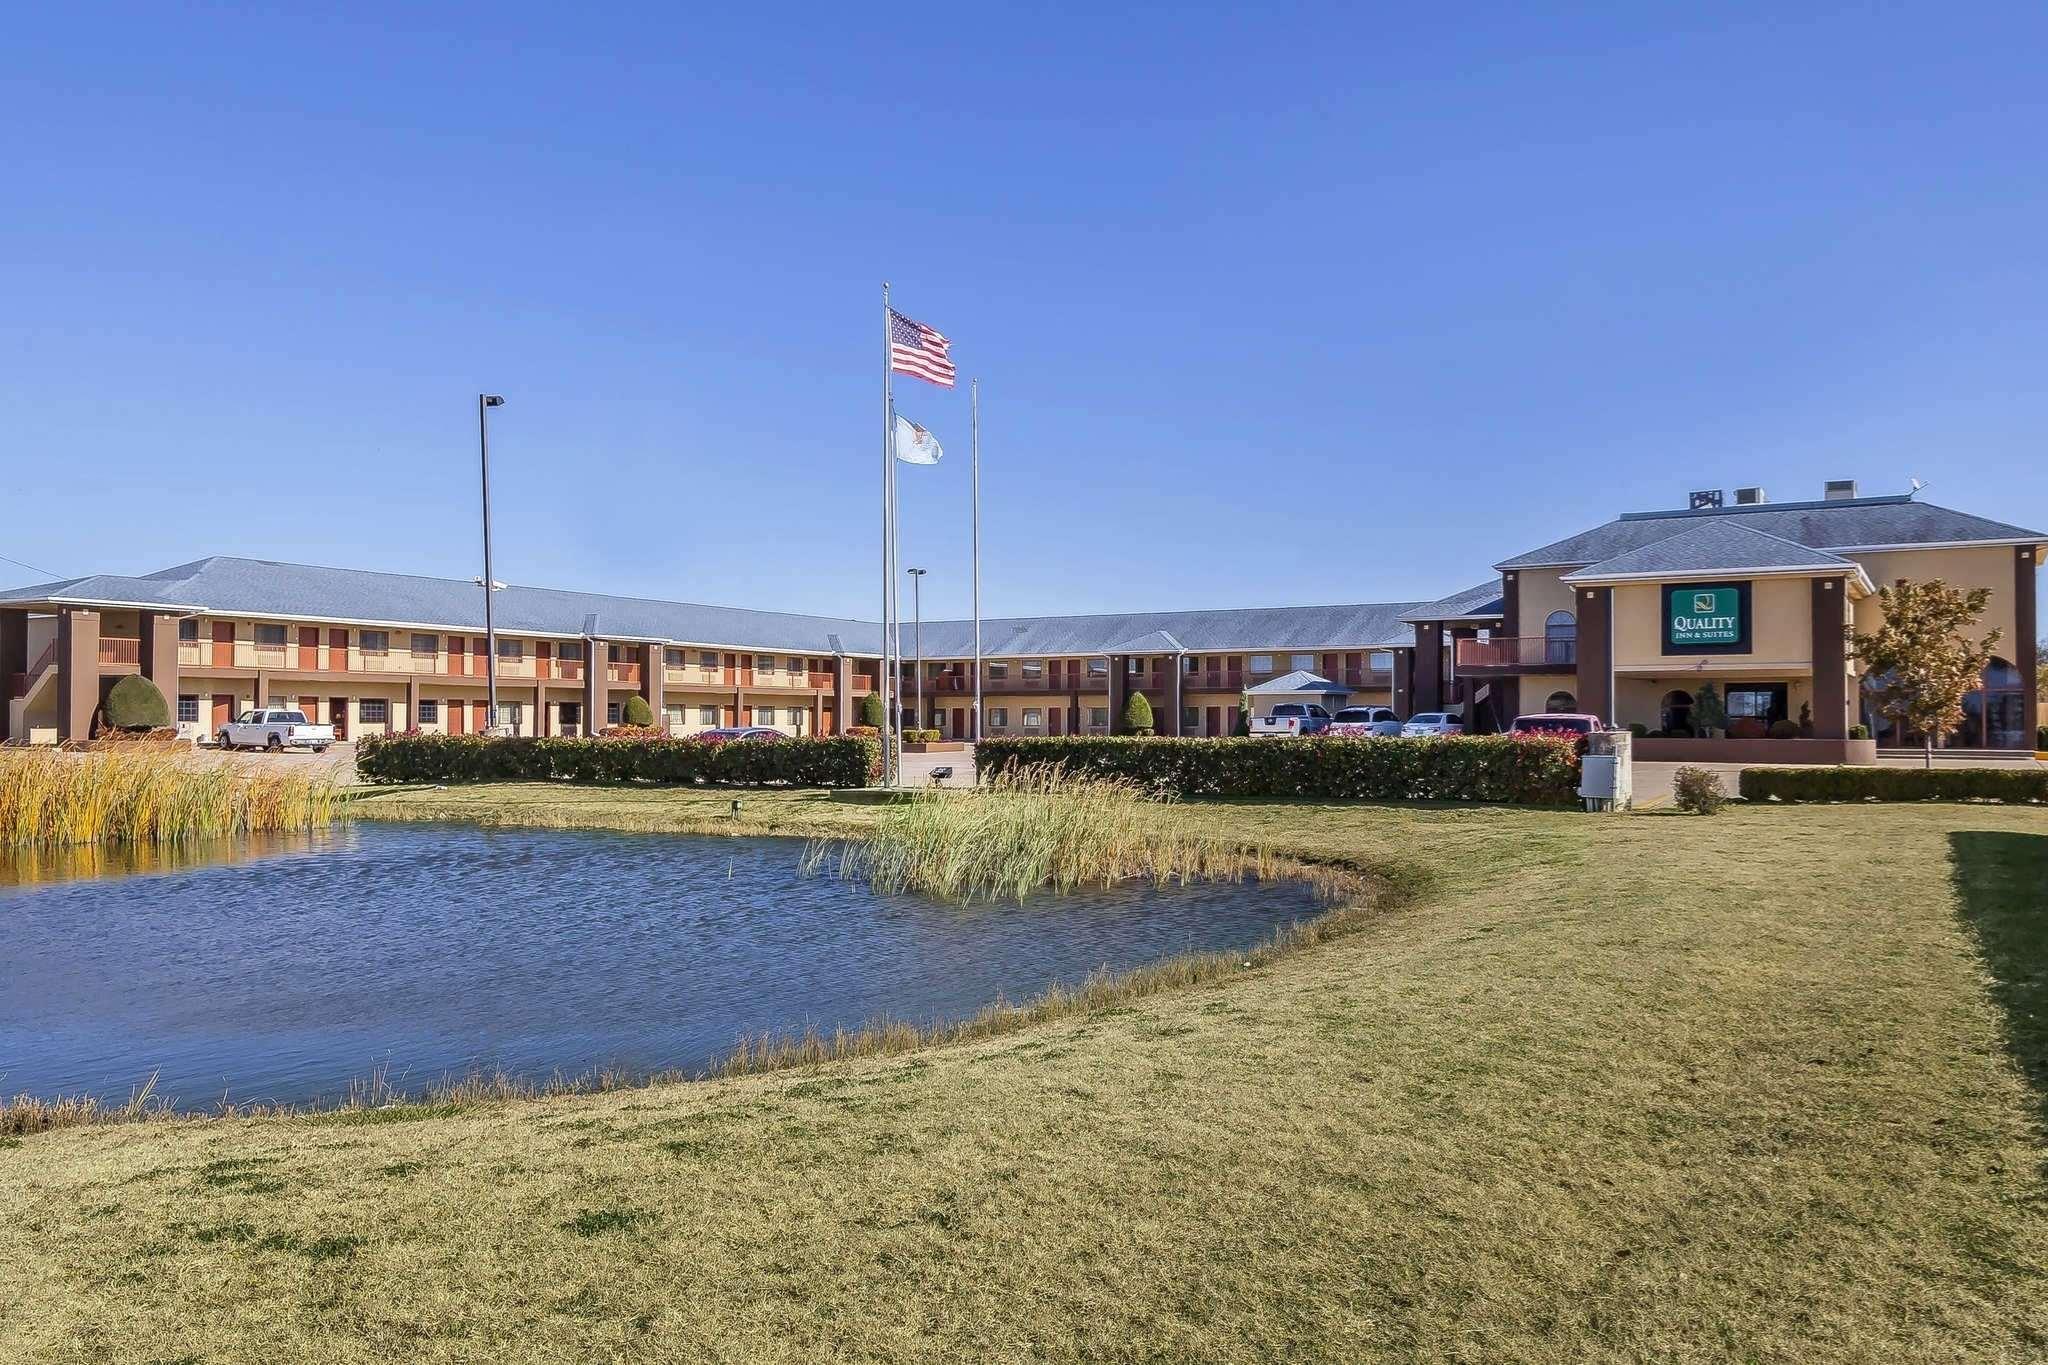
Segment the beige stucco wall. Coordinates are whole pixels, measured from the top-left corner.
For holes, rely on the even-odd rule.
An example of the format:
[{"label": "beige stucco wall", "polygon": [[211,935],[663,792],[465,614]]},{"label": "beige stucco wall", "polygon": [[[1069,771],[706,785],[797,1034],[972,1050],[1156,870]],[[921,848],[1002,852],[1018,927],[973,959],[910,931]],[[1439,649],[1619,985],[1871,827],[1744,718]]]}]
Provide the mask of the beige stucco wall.
[{"label": "beige stucco wall", "polygon": [[1546,619],[1553,611],[1572,611],[1575,621],[1579,614],[1572,587],[1561,582],[1562,575],[1571,570],[1561,569],[1529,569],[1516,571],[1519,578],[1517,635],[1534,638],[1543,636]]},{"label": "beige stucco wall", "polygon": [[[2013,656],[2015,610],[2014,593],[2018,556],[2014,546],[1991,546],[1976,548],[1890,552],[1851,556],[1861,562],[1875,585],[1886,586],[1903,577],[1918,583],[1938,579],[1955,588],[1989,588],[1991,597],[1976,634],[1995,628],[2003,632],[1996,653],[2010,660]],[[1881,622],[1879,603],[1874,593],[1857,605],[1855,622],[1858,633],[1873,632]]]},{"label": "beige stucco wall", "polygon": [[1809,672],[1812,661],[1812,598],[1809,578],[1759,578],[1751,580],[1751,649],[1745,653],[1665,655],[1662,650],[1662,584],[1632,583],[1615,587],[1613,597],[1613,660],[1616,670],[1654,668],[1665,674],[1696,670],[1705,673],[1783,668]]}]

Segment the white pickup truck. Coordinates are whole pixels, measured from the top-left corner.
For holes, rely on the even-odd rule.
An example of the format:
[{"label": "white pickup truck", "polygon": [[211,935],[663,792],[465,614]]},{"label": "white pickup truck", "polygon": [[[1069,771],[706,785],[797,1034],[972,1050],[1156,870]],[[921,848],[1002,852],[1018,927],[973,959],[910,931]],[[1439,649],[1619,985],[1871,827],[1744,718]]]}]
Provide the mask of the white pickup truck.
[{"label": "white pickup truck", "polygon": [[1256,717],[1249,722],[1248,731],[1254,737],[1290,736],[1295,737],[1316,735],[1324,731],[1331,723],[1330,713],[1320,705],[1312,703],[1281,703],[1274,706],[1269,715]]},{"label": "white pickup truck", "polygon": [[310,747],[315,754],[324,752],[336,740],[332,725],[309,723],[303,711],[287,709],[257,709],[248,711],[219,730],[216,738],[220,749],[261,748],[275,752],[290,747]]}]

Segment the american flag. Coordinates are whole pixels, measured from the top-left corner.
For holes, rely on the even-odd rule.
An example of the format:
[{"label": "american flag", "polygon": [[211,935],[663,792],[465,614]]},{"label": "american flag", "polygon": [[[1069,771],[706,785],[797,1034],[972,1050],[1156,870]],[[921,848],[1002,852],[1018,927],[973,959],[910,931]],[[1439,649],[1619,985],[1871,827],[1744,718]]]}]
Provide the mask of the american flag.
[{"label": "american flag", "polygon": [[890,367],[893,372],[919,378],[948,389],[954,386],[956,369],[949,355],[950,341],[934,329],[889,309],[890,346]]}]

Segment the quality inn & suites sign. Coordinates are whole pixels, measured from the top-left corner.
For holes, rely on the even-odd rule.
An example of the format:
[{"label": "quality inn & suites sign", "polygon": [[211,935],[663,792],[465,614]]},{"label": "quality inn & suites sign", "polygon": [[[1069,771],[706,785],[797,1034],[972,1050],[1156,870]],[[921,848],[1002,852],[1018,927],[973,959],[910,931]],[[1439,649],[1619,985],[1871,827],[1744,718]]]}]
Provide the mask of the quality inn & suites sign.
[{"label": "quality inn & suites sign", "polygon": [[1666,653],[1729,652],[1747,651],[1749,644],[1749,585],[1745,583],[1720,584],[1666,584],[1663,589],[1664,622],[1663,641]]}]

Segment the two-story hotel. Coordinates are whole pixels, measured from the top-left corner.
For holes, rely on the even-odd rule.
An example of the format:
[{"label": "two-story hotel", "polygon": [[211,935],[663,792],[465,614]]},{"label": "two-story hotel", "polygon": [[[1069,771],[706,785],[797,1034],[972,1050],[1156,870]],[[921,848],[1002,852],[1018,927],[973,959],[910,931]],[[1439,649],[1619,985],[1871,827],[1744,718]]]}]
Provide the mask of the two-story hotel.
[{"label": "two-story hotel", "polygon": [[[2038,710],[2036,576],[2048,535],[1901,496],[1862,498],[1834,484],[1820,501],[1772,504],[1744,489],[1735,504],[1630,514],[1496,564],[1498,577],[1440,601],[992,619],[983,621],[982,734],[1108,733],[1133,690],[1145,693],[1164,735],[1232,734],[1244,696],[1288,688],[1303,674],[1342,702],[1464,712],[1470,729],[1488,732],[1525,710],[1584,710],[1657,731],[1687,729],[1693,694],[1712,679],[1727,700],[1730,756],[1821,761],[1868,759],[1876,742],[1850,739],[1853,725],[1880,730],[1847,637],[1876,623],[1875,585],[1903,576],[1991,589],[1987,621],[2004,639],[1954,745],[2031,748]],[[8,693],[0,740],[44,743],[87,737],[104,693],[121,674],[140,673],[159,685],[181,724],[208,736],[230,716],[257,703],[296,705],[346,738],[406,729],[467,733],[484,726],[486,658],[481,586],[460,581],[216,556],[141,577],[98,575],[0,593],[0,674]],[[583,734],[617,722],[627,697],[640,694],[674,734],[739,723],[824,735],[852,725],[880,670],[881,628],[873,622],[509,586],[493,598],[501,720],[520,734]],[[974,736],[971,621],[924,622],[922,710],[908,721],[961,739]],[[1649,739],[1644,756],[1696,756],[1702,742]],[[1763,740],[1776,720],[1804,721],[1802,740]],[[905,704],[921,690],[906,663]]]}]

